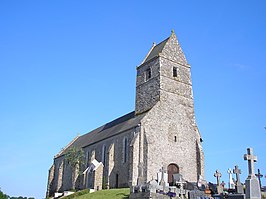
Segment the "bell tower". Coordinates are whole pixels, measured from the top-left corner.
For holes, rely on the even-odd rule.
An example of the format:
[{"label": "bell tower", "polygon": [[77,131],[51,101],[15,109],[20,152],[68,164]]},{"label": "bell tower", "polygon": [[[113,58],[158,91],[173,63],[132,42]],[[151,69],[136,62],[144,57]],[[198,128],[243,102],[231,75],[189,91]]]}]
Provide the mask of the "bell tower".
[{"label": "bell tower", "polygon": [[[149,149],[149,156],[147,165],[153,165],[148,168],[148,180],[153,175],[162,164],[170,166],[174,163],[184,178],[192,182],[196,182],[199,175],[204,176],[204,156],[202,146],[202,139],[195,120],[191,75],[191,68],[186,59],[174,31],[172,31],[171,36],[156,45],[153,45],[143,61],[137,68],[136,92],[135,111],[135,115],[146,113],[142,123],[143,131],[146,137]],[[153,162],[160,156],[161,163]],[[164,154],[159,150],[163,148]]]},{"label": "bell tower", "polygon": [[135,114],[140,114],[145,112],[149,110],[159,101],[166,97],[168,92],[176,95],[184,105],[192,107],[194,110],[193,104],[192,85],[190,71],[190,67],[186,60],[185,56],[180,46],[174,31],[172,31],[171,35],[166,39],[157,45],[154,43],[150,50],[141,64],[137,68],[136,94],[135,109]]}]

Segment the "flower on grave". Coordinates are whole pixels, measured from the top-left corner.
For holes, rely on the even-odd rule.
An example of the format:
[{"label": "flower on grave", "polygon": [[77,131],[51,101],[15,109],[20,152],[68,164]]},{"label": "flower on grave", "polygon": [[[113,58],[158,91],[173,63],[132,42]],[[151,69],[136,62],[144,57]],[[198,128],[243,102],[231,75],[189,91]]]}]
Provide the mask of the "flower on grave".
[{"label": "flower on grave", "polygon": [[174,192],[168,192],[166,195],[170,197],[176,197],[176,193]]}]

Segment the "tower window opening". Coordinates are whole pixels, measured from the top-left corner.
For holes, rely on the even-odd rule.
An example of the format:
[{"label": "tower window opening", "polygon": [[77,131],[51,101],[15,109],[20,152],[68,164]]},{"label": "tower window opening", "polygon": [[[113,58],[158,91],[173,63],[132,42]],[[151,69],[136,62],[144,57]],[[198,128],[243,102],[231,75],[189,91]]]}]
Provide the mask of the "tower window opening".
[{"label": "tower window opening", "polygon": [[174,136],[174,142],[177,142],[177,136]]},{"label": "tower window opening", "polygon": [[173,77],[177,77],[177,67],[173,67]]},{"label": "tower window opening", "polygon": [[151,77],[151,68],[148,68],[146,71],[145,77],[146,75],[146,81],[150,79]]}]

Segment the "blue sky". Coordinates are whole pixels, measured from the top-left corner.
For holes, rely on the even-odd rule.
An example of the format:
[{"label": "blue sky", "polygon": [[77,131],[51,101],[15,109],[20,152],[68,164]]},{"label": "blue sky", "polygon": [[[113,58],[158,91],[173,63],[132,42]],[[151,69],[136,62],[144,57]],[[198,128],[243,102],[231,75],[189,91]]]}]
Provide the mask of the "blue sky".
[{"label": "blue sky", "polygon": [[[222,172],[222,180],[228,182],[227,169],[238,165],[242,171],[241,180],[244,181],[247,176],[247,163],[243,159],[247,147],[253,147],[258,159],[255,168],[266,174],[266,104],[266,67],[266,4],[264,0],[246,1],[173,1],[95,1],[91,2],[82,0],[78,1],[59,0],[36,1],[26,0],[22,1],[4,0],[0,2],[0,134],[0,188],[6,193],[12,196],[32,196],[39,198],[45,197],[48,170],[53,161],[53,156],[79,133],[83,134],[130,111],[134,110],[136,66],[140,64],[154,41],[158,43],[170,35],[172,29],[174,29],[188,61],[191,66],[195,104],[196,119],[204,141],[203,145],[205,154],[205,176],[208,181],[216,182],[213,174],[217,168]],[[266,185],[265,177],[262,184]]]}]

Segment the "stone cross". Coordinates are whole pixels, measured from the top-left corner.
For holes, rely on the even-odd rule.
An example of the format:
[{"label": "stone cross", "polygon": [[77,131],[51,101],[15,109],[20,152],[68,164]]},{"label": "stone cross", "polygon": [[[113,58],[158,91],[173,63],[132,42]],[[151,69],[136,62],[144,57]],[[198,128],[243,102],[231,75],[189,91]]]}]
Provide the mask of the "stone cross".
[{"label": "stone cross", "polygon": [[264,176],[260,173],[260,169],[258,169],[258,173],[254,175],[258,178],[258,179],[260,187],[261,189],[261,178]]},{"label": "stone cross", "polygon": [[162,169],[158,170],[163,173],[162,174],[160,184],[161,185],[163,186],[163,190],[165,190],[165,183],[164,178],[164,174],[166,171],[163,166]]},{"label": "stone cross", "polygon": [[237,166],[236,164],[235,169],[233,169],[233,173],[236,174],[236,192],[240,194],[243,194],[244,192],[243,187],[241,183],[240,178],[241,171],[238,167],[238,164]]},{"label": "stone cross", "polygon": [[236,188],[234,186],[234,182],[232,177],[232,173],[233,173],[231,169],[229,168],[227,172],[229,175],[229,187],[227,188],[232,189]]},{"label": "stone cross", "polygon": [[223,188],[220,184],[220,178],[222,175],[217,169],[215,173],[214,172],[214,177],[216,177],[217,181],[217,193],[220,194],[223,192]]},{"label": "stone cross", "polygon": [[216,177],[217,181],[217,186],[220,185],[220,178],[222,175],[217,169],[215,173],[214,172],[214,177]]},{"label": "stone cross", "polygon": [[220,185],[224,188],[226,184],[223,180],[222,183]]},{"label": "stone cross", "polygon": [[254,177],[255,176],[254,171],[254,162],[258,161],[257,160],[257,158],[254,154],[253,156],[253,150],[252,148],[248,148],[247,150],[247,154],[244,155],[244,160],[248,160],[248,167],[249,175],[247,176],[252,177]]},{"label": "stone cross", "polygon": [[245,191],[245,195],[246,199],[261,199],[261,190],[258,179],[256,177],[254,171],[254,162],[258,161],[257,160],[257,158],[254,154],[253,156],[253,150],[252,148],[248,148],[247,150],[247,154],[244,155],[244,160],[248,160],[248,169],[249,173],[247,178],[245,182],[245,187],[246,187]]},{"label": "stone cross", "polygon": [[236,185],[241,185],[240,177],[241,171],[238,167],[238,166],[237,164],[233,170],[233,173],[236,174]]},{"label": "stone cross", "polygon": [[187,182],[183,181],[183,180],[182,176],[179,180],[180,181],[175,182],[179,185],[180,185],[180,193],[181,197],[179,198],[183,199],[184,197],[183,196],[184,184]]}]

